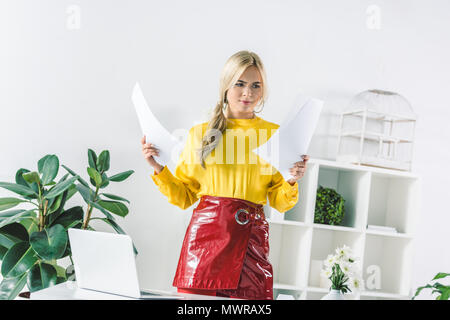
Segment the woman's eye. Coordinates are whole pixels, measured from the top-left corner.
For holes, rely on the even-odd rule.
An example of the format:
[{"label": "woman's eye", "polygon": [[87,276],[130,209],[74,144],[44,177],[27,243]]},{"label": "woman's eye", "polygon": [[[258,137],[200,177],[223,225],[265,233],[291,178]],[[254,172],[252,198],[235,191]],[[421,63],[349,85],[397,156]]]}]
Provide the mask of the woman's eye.
[{"label": "woman's eye", "polygon": [[258,85],[254,85],[254,88],[260,88],[260,86]]},{"label": "woman's eye", "polygon": [[236,86],[242,86],[244,84],[240,83],[237,83]]}]

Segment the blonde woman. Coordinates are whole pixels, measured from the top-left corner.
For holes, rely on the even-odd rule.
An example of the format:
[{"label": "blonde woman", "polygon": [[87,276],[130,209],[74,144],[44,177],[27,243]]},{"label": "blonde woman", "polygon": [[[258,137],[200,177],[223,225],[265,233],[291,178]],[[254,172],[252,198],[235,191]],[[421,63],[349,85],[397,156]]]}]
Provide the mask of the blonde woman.
[{"label": "blonde woman", "polygon": [[173,175],[167,167],[159,165],[153,156],[158,156],[158,149],[143,137],[141,141],[144,157],[155,170],[151,177],[162,193],[167,196],[169,202],[185,210],[200,199],[193,213],[185,235],[173,283],[179,292],[246,299],[273,299],[273,269],[268,259],[269,251],[269,228],[263,210],[267,197],[271,206],[281,212],[291,209],[298,201],[298,180],[304,175],[309,157],[303,154],[303,161],[296,162],[291,169],[292,178],[286,181],[280,173],[268,163],[257,157],[251,150],[267,141],[279,125],[264,120],[255,114],[262,110],[267,97],[266,75],[263,64],[256,53],[241,50],[230,57],[223,68],[220,81],[219,100],[213,111],[210,121],[195,126],[190,129],[187,141]]}]

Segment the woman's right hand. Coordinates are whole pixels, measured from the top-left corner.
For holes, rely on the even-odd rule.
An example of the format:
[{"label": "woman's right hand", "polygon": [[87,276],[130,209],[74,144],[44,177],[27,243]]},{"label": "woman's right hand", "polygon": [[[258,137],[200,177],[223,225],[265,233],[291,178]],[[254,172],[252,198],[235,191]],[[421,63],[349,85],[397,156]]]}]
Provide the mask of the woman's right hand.
[{"label": "woman's right hand", "polygon": [[146,143],[146,139],[145,134],[141,140],[142,148],[142,152],[144,156],[144,157],[147,161],[154,169],[157,173],[161,172],[161,171],[164,167],[159,164],[154,158],[155,155],[159,157],[159,151],[154,145],[150,143]]}]

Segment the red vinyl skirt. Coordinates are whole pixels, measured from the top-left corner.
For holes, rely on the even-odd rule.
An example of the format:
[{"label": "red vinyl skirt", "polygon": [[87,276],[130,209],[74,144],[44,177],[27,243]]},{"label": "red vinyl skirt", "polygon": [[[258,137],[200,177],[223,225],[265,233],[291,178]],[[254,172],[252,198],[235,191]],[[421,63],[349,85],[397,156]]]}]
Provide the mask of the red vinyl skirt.
[{"label": "red vinyl skirt", "polygon": [[269,225],[265,219],[263,206],[246,200],[226,197],[202,196],[198,205],[194,210],[184,238],[173,284],[181,292],[199,293],[203,294],[244,299],[255,299],[262,300],[273,299],[273,273],[272,266],[268,260],[269,250]]}]

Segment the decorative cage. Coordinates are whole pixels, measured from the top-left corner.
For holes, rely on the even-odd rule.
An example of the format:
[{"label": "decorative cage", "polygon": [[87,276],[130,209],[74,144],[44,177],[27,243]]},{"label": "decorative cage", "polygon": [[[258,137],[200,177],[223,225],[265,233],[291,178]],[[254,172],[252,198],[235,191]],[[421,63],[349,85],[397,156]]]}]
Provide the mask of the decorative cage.
[{"label": "decorative cage", "polygon": [[415,126],[417,117],[414,113],[410,104],[405,98],[395,92],[373,89],[358,93],[350,102],[348,107],[341,113],[339,131],[337,156],[336,161],[408,171],[411,171],[412,160],[413,156]]}]

